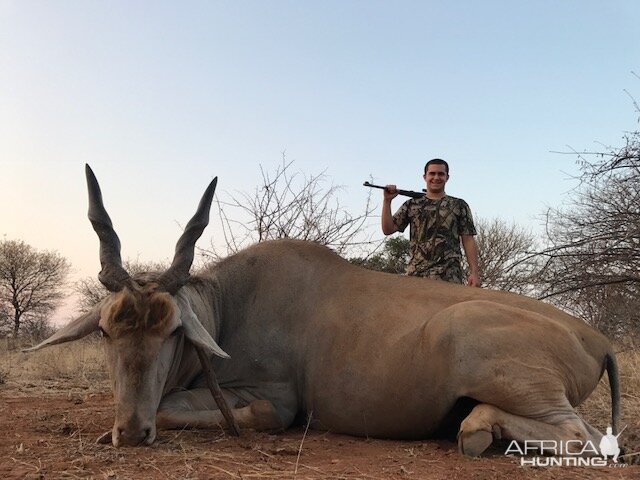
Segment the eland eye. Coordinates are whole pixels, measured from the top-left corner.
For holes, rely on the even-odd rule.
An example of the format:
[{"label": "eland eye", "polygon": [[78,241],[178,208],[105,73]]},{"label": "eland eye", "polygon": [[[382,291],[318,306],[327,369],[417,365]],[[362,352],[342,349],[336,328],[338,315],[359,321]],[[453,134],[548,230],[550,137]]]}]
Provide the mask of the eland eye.
[{"label": "eland eye", "polygon": [[105,330],[101,327],[99,327],[100,336],[103,338],[108,339],[109,339],[109,336]]}]

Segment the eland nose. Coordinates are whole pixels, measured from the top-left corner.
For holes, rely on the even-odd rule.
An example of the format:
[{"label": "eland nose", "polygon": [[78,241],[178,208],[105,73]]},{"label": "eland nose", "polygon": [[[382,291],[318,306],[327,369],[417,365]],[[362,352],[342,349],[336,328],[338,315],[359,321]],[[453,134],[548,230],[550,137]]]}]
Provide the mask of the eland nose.
[{"label": "eland nose", "polygon": [[150,445],[154,440],[153,429],[149,427],[145,428],[121,428],[119,427],[115,429],[116,433],[113,438],[113,443],[115,447],[124,446],[129,446]]}]

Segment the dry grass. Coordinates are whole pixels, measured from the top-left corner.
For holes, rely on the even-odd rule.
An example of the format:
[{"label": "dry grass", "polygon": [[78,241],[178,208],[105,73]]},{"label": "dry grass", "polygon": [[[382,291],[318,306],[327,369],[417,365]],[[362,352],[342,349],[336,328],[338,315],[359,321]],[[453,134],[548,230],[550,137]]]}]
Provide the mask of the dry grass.
[{"label": "dry grass", "polygon": [[98,338],[89,337],[79,341],[54,346],[31,353],[22,353],[19,349],[25,345],[17,345],[6,339],[0,340],[0,388],[10,390],[14,393],[23,393],[27,395],[67,392],[72,393],[90,393],[108,391],[109,385],[104,362],[104,354]]},{"label": "dry grass", "polygon": [[[640,417],[640,348],[618,352],[617,357],[620,377],[622,410],[621,421],[621,428],[628,424],[630,428]],[[608,379],[605,374],[598,387],[580,408],[581,412],[589,422],[603,430],[610,422],[610,392]]]}]

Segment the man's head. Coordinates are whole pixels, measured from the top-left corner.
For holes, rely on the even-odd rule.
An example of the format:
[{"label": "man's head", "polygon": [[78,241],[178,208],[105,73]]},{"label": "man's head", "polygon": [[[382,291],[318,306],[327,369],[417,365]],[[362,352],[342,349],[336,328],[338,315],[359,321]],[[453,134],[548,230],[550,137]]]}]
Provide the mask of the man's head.
[{"label": "man's head", "polygon": [[447,176],[449,173],[449,168],[448,164],[445,160],[437,158],[430,160],[426,163],[426,164],[424,168],[424,174],[426,175],[428,170],[431,165],[443,165],[445,169]]},{"label": "man's head", "polygon": [[447,162],[441,159],[432,159],[425,165],[423,178],[425,181],[427,188],[427,196],[429,197],[433,196],[439,198],[445,195],[444,190],[446,183],[449,178],[449,168]]}]

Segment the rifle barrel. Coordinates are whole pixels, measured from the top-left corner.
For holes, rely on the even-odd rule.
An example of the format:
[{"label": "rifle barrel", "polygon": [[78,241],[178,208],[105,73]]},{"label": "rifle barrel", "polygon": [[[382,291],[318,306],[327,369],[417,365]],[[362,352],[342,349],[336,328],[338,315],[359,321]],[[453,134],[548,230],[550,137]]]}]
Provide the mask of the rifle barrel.
[{"label": "rifle barrel", "polygon": [[[421,198],[425,195],[423,190],[423,192],[412,191],[410,190],[397,189],[398,194],[401,195],[413,198]],[[385,186],[376,185],[372,184],[367,181],[366,180],[363,184],[363,186],[364,186],[372,188],[376,188],[386,190]]]}]

